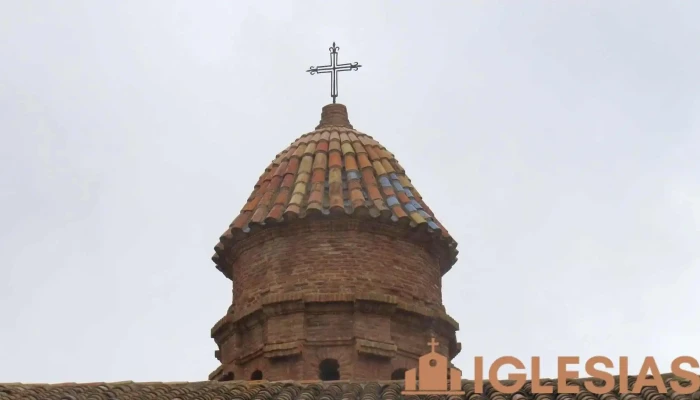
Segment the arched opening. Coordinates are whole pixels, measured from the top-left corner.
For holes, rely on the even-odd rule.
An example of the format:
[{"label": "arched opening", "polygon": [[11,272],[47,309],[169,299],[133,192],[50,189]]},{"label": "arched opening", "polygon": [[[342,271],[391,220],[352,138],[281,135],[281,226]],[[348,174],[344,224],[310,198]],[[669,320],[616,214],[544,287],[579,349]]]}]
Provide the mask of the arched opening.
[{"label": "arched opening", "polygon": [[229,372],[225,374],[224,374],[220,380],[221,381],[231,381],[235,380],[235,376],[233,372]]},{"label": "arched opening", "polygon": [[261,380],[263,379],[263,375],[262,371],[258,370],[255,370],[252,374],[250,379],[253,380]]},{"label": "arched opening", "polygon": [[408,370],[404,368],[401,368],[394,370],[391,375],[391,380],[404,380],[405,378],[405,374],[407,371]]},{"label": "arched opening", "polygon": [[325,359],[319,363],[319,378],[323,381],[333,381],[340,380],[339,364],[337,360],[333,359]]}]

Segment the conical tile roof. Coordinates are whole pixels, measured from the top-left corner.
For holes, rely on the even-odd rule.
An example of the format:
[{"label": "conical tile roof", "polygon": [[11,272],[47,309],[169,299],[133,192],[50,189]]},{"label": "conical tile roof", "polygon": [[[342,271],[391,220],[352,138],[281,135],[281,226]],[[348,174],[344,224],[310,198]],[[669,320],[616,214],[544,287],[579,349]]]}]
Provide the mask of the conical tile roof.
[{"label": "conical tile roof", "polygon": [[408,236],[423,241],[433,241],[445,250],[446,258],[440,260],[444,273],[456,262],[457,244],[425,203],[394,155],[370,136],[354,129],[349,123],[345,106],[340,104],[332,104],[324,107],[321,122],[314,131],[302,135],[276,157],[261,175],[245,205],[215,247],[216,253],[212,259],[225,274],[223,259],[228,249],[256,230],[307,218],[356,218],[372,220],[404,227]]}]

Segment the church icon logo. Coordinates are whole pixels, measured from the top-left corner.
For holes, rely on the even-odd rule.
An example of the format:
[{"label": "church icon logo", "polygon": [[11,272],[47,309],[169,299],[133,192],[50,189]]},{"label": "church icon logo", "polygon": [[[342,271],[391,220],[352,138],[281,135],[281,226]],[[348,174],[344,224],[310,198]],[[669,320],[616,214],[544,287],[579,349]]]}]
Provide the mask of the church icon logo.
[{"label": "church icon logo", "polygon": [[[420,357],[418,368],[414,368],[405,372],[405,390],[400,393],[404,395],[462,395],[466,393],[461,390],[461,370],[448,367],[448,358],[435,351],[435,347],[440,344],[434,340],[436,339],[431,337],[431,341],[427,343],[431,348],[430,352]],[[420,373],[420,379],[417,378]]]}]

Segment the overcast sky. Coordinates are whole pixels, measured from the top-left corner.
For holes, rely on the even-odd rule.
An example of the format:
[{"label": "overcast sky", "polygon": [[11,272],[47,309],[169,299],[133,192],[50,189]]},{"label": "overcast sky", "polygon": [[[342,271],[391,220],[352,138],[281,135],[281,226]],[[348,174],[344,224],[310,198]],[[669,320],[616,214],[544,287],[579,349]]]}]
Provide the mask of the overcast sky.
[{"label": "overcast sky", "polygon": [[431,208],[459,243],[460,259],[444,280],[443,303],[461,326],[458,336],[464,349],[454,362],[471,379],[474,356],[485,356],[487,363],[502,355],[543,357],[543,375],[555,376],[557,355],[630,357],[632,375],[645,355],[655,356],[662,372],[670,371],[670,360],[683,354],[700,358],[700,29],[700,3],[692,1],[381,1],[0,1],[0,277],[0,382],[201,381],[218,366],[209,330],[230,305],[231,284],[210,262],[214,245],[245,202],[260,174],[278,152],[317,125],[322,106],[330,102],[328,76],[308,76],[306,68],[328,62],[328,46],[337,41],[340,62],[359,61],[361,70],[340,75],[340,102],[347,105],[354,127],[373,136],[395,154]]}]

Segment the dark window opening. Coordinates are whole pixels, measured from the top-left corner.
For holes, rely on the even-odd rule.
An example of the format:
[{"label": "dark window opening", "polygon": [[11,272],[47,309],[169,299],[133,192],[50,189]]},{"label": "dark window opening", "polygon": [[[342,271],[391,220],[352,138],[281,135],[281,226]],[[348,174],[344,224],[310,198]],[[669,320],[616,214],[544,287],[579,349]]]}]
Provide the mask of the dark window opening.
[{"label": "dark window opening", "polygon": [[339,364],[337,360],[333,359],[325,359],[319,363],[319,378],[323,381],[333,381],[340,380]]},{"label": "dark window opening", "polygon": [[261,380],[263,379],[263,375],[262,371],[258,370],[256,370],[252,373],[251,378],[251,380]]},{"label": "dark window opening", "polygon": [[235,377],[233,372],[229,372],[222,376],[223,377],[219,380],[222,381],[232,381],[236,378]]},{"label": "dark window opening", "polygon": [[404,368],[400,368],[393,371],[391,375],[391,380],[404,380],[405,378],[405,374],[407,371],[408,370]]}]

